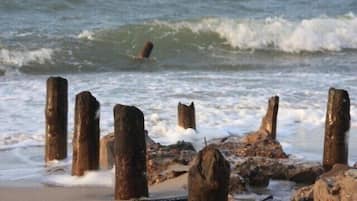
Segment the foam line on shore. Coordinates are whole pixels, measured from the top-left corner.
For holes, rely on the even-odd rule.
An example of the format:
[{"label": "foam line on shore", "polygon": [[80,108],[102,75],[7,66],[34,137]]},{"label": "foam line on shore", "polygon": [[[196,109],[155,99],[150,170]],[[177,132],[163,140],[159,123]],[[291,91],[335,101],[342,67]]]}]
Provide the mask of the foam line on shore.
[{"label": "foam line on shore", "polygon": [[67,187],[72,186],[97,186],[110,187],[114,187],[114,178],[115,168],[113,168],[113,169],[105,171],[104,170],[98,171],[87,171],[84,176],[81,177],[77,176],[73,176],[65,174],[51,175],[48,176],[41,182],[47,185],[59,186],[63,186]]}]

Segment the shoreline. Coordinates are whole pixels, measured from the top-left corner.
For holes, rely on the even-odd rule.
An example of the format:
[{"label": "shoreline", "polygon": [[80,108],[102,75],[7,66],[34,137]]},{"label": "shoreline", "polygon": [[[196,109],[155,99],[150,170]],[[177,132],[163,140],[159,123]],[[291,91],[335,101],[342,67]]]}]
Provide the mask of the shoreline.
[{"label": "shoreline", "polygon": [[[69,201],[87,200],[88,201],[105,201],[114,199],[114,187],[94,186],[66,186],[68,187],[61,186],[47,185],[39,182],[22,180],[13,182],[0,183],[0,194],[2,200],[11,201],[37,201],[41,200],[62,201],[64,200]],[[149,199],[155,199],[175,197],[186,197],[187,173],[181,176],[168,180],[161,183],[149,186]]]}]

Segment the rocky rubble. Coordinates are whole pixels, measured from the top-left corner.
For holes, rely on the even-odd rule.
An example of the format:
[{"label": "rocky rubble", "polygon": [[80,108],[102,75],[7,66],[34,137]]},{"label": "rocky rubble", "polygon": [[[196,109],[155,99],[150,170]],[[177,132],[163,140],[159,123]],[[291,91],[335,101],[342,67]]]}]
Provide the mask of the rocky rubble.
[{"label": "rocky rubble", "polygon": [[340,164],[336,164],[330,171],[325,173],[312,185],[298,189],[292,198],[292,201],[353,201],[357,200],[357,169],[353,168],[349,168],[348,166]]},{"label": "rocky rubble", "polygon": [[[259,129],[242,137],[233,135],[227,137],[215,139],[208,142],[208,147],[217,148],[221,152],[230,165],[231,169],[229,191],[231,195],[249,191],[248,186],[266,187],[271,179],[282,180],[287,180],[299,183],[308,184],[313,184],[323,172],[322,164],[315,162],[311,162],[292,159],[285,153],[280,143],[276,138],[276,122],[279,99],[278,97],[271,97],[269,101],[267,113],[263,118]],[[175,144],[166,146],[155,142],[150,138],[146,131],[147,155],[147,162],[148,180],[149,184],[153,184],[160,183],[166,180],[174,178],[187,173],[192,164],[197,153],[191,143],[181,141]],[[109,136],[105,137],[101,140],[105,141],[102,149],[113,149],[110,143],[115,139]],[[305,187],[300,190],[302,195],[308,198],[313,192],[312,188]],[[107,154],[112,152],[108,150],[100,153]]]},{"label": "rocky rubble", "polygon": [[[148,178],[149,184],[159,183],[168,179],[176,177],[187,172],[189,165],[190,161],[192,161],[196,154],[195,150],[191,143],[180,141],[175,144],[166,146],[158,143],[153,143],[147,146],[147,151],[148,155],[147,160],[147,164]],[[180,168],[172,168],[176,166]],[[181,166],[187,166],[185,167]]]},{"label": "rocky rubble", "polygon": [[[196,154],[195,150],[191,143],[180,141],[175,144],[166,146],[159,143],[155,143],[149,136],[147,132],[146,133],[147,159],[148,182],[151,184],[159,183],[168,179],[174,178],[179,176],[187,172],[189,167],[189,164],[193,159]],[[111,169],[114,164],[114,133],[109,134],[101,138],[100,147],[100,165],[101,169]]]}]

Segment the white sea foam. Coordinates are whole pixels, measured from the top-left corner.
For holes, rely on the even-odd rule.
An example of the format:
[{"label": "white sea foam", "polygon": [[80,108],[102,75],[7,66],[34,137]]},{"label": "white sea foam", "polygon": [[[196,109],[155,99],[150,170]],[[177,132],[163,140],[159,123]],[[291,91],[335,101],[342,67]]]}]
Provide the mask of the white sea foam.
[{"label": "white sea foam", "polygon": [[317,51],[339,51],[343,49],[357,49],[357,19],[352,12],[343,16],[335,18],[331,17],[320,17],[308,19],[304,19],[299,21],[292,21],[279,17],[268,18],[261,20],[217,18],[207,18],[197,21],[185,21],[175,22],[155,21],[154,24],[162,26],[167,26],[177,31],[184,29],[188,29],[195,33],[206,32],[212,32],[218,34],[220,38],[224,39],[228,44],[234,48],[243,49],[259,49],[257,50],[273,49],[286,52],[297,53],[304,51],[314,52]]},{"label": "white sea foam", "polygon": [[21,50],[23,51],[17,50],[10,50],[6,49],[2,48],[4,49],[0,49],[0,63],[9,65],[22,66],[28,64],[32,62],[36,62],[42,64],[46,62],[50,62],[52,58],[54,51],[54,50],[47,48],[43,48],[32,50]]},{"label": "white sea foam", "polygon": [[40,146],[44,145],[44,139],[42,135],[36,135],[16,134],[12,134],[10,135],[0,135],[0,150],[5,150],[17,148],[26,147],[36,146]]},{"label": "white sea foam", "polygon": [[81,39],[93,40],[94,38],[94,33],[92,31],[84,30],[80,33],[79,33],[77,37]]},{"label": "white sea foam", "polygon": [[115,172],[114,167],[112,170],[102,171],[87,171],[84,176],[81,177],[77,176],[72,176],[67,174],[63,175],[64,174],[53,175],[47,176],[42,182],[46,184],[58,186],[98,186],[113,187],[114,185],[114,174]]}]

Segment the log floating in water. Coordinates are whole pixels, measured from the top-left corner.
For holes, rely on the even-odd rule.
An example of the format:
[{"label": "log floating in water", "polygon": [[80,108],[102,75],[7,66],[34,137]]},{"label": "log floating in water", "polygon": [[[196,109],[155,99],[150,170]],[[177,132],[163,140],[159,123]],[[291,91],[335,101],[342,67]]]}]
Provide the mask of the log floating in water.
[{"label": "log floating in water", "polygon": [[67,158],[67,129],[68,97],[68,84],[67,80],[61,77],[49,77],[47,80],[47,84],[46,107],[45,111],[46,125],[46,132],[45,136],[46,140],[45,149],[45,162],[53,160],[61,160]]}]

